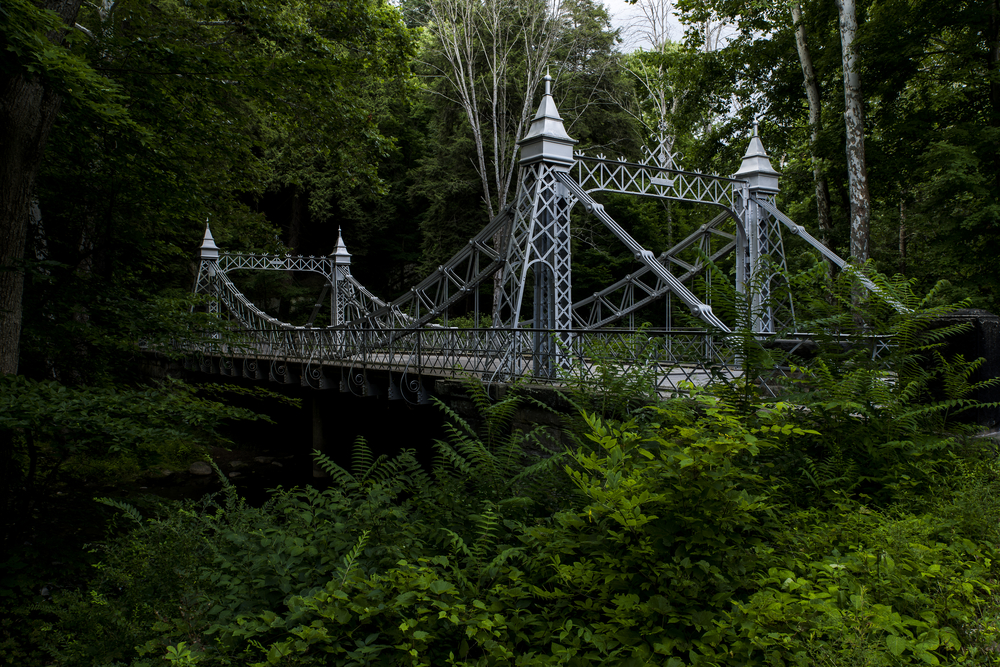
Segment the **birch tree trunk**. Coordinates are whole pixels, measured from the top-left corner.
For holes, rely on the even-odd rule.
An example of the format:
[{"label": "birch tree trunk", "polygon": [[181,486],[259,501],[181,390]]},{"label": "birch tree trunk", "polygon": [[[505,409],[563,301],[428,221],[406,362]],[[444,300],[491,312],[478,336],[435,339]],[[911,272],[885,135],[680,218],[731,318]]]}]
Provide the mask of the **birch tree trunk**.
[{"label": "birch tree trunk", "polygon": [[809,110],[810,148],[816,194],[819,235],[821,242],[832,250],[831,232],[832,224],[829,201],[829,189],[817,151],[819,136],[822,129],[822,116],[819,89],[811,56],[806,39],[805,27],[802,21],[801,3],[796,0],[791,3],[791,14],[795,30],[796,46],[803,74]]},{"label": "birch tree trunk", "polygon": [[855,0],[836,0],[839,13],[842,51],[845,98],[846,149],[849,186],[851,231],[850,238],[850,254],[855,262],[862,263],[869,259],[869,244],[870,204],[865,158],[863,102],[854,43],[857,27]]},{"label": "birch tree trunk", "polygon": [[[1000,76],[998,72],[1000,68],[1000,0],[992,0],[990,7],[988,43],[989,51],[988,55],[987,70],[990,74],[990,99],[991,105],[990,124],[994,127],[1000,127]],[[994,178],[995,190],[998,199],[1000,199],[1000,165],[995,170]]]},{"label": "birch tree trunk", "polygon": [[[542,3],[510,3],[503,0],[433,0],[428,7],[429,22],[427,28],[436,37],[448,67],[442,74],[446,79],[469,123],[476,151],[476,167],[480,177],[487,209],[491,218],[507,204],[517,170],[518,156],[516,144],[527,127],[535,102],[535,95],[560,32],[560,5],[558,0]],[[515,54],[525,58],[526,91],[520,106],[508,98],[508,86]]]},{"label": "birch tree trunk", "polygon": [[[24,273],[23,266],[26,236],[35,181],[49,134],[58,112],[61,100],[59,94],[44,85],[38,77],[23,73],[0,75],[0,160],[0,374],[16,374],[18,367],[18,355],[21,324]],[[39,5],[56,13],[70,26],[74,23],[81,0],[49,0]],[[48,34],[48,39],[55,44],[61,44],[64,38],[62,30]]]}]

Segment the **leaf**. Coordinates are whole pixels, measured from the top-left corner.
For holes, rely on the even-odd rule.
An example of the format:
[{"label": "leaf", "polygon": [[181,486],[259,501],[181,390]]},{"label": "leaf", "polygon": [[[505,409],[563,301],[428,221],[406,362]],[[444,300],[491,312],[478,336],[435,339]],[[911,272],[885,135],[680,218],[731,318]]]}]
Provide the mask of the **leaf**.
[{"label": "leaf", "polygon": [[907,647],[907,641],[904,639],[896,635],[888,635],[886,638],[886,644],[890,652],[895,656],[900,656]]}]

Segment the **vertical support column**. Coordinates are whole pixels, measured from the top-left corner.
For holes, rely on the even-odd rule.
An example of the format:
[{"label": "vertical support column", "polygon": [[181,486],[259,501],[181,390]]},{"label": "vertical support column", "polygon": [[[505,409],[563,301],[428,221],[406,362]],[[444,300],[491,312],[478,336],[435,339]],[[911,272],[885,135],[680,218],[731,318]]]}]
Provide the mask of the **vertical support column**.
[{"label": "vertical support column", "polygon": [[[516,329],[521,325],[519,319],[530,270],[533,280],[533,373],[540,377],[554,377],[560,345],[571,345],[572,312],[570,211],[575,201],[556,177],[557,172],[568,172],[574,163],[573,146],[576,142],[566,132],[551,93],[552,78],[546,74],[544,95],[527,134],[519,143],[521,150],[519,186],[507,250],[501,293],[497,295],[494,307],[494,326]],[[513,373],[516,366],[513,349],[509,354]]]},{"label": "vertical support column", "polygon": [[336,246],[330,257],[332,264],[332,269],[330,277],[332,291],[331,298],[331,326],[337,326],[345,323],[345,311],[347,299],[345,297],[350,296],[345,292],[350,288],[347,279],[350,275],[351,255],[347,250],[342,237],[342,231],[338,228],[338,237]]},{"label": "vertical support column", "polygon": [[739,169],[732,177],[747,182],[740,212],[746,239],[737,248],[737,289],[744,294],[748,288],[753,331],[757,333],[773,333],[776,329],[772,291],[774,275],[772,267],[766,265],[766,258],[783,264],[783,257],[775,256],[775,251],[780,252],[780,236],[775,243],[775,236],[780,233],[767,213],[751,199],[764,199],[772,203],[779,190],[779,172],[774,170],[758,134],[758,128],[755,122],[752,137]]},{"label": "vertical support column", "polygon": [[[325,453],[326,445],[324,430],[323,408],[320,402],[320,393],[311,395],[310,399],[312,422],[312,438],[311,447],[314,452]],[[312,465],[312,476],[315,478],[323,478],[329,476],[322,468],[318,466],[314,459]]]},{"label": "vertical support column", "polygon": [[[212,297],[217,297],[215,282],[215,277],[218,271],[219,249],[215,243],[208,223],[206,221],[206,228],[202,243],[199,249],[199,269],[194,291],[195,294],[206,294]],[[210,313],[219,313],[219,304],[217,298],[213,298],[209,301],[208,308]]]}]

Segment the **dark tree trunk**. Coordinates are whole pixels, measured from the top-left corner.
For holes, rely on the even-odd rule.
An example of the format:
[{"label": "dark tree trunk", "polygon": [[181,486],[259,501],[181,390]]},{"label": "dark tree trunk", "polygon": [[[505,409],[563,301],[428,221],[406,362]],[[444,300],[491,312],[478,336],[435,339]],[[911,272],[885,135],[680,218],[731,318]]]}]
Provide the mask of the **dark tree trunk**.
[{"label": "dark tree trunk", "polygon": [[[58,112],[61,99],[58,93],[44,86],[38,78],[22,73],[0,77],[0,157],[0,375],[17,373],[24,275],[23,264],[31,197],[47,139]],[[81,0],[47,0],[38,4],[59,14],[69,25],[74,22]],[[59,45],[65,36],[60,32],[48,34],[50,41]]]},{"label": "dark tree trunk", "polygon": [[[301,254],[301,235],[302,221],[306,198],[295,188],[292,193],[287,239],[287,245],[293,254]],[[292,305],[288,297],[280,299],[278,318],[283,321],[289,321]],[[294,282],[294,272],[286,272],[284,282],[287,287],[291,287]]]}]

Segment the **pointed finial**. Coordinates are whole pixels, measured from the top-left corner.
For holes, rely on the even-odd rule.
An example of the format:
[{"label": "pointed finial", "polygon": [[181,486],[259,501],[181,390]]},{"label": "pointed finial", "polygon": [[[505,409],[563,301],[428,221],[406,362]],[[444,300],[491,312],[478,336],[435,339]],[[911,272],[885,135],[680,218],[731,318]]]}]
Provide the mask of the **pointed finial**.
[{"label": "pointed finial", "polygon": [[211,232],[209,223],[206,217],[206,228],[202,243],[200,247],[200,258],[205,259],[218,259],[219,255],[219,249],[215,242]]},{"label": "pointed finial", "polygon": [[519,143],[521,150],[521,164],[542,160],[571,165],[574,161],[572,146],[577,143],[567,133],[552,96],[552,77],[547,71],[543,79],[545,86],[543,97],[526,135]]},{"label": "pointed finial", "polygon": [[349,266],[351,263],[351,254],[348,252],[342,236],[342,228],[338,227],[338,236],[335,249],[331,254],[331,256],[334,260],[335,265],[340,266]]},{"label": "pointed finial", "polygon": [[748,181],[752,190],[759,190],[767,192],[778,192],[779,188],[778,180],[779,172],[775,171],[770,162],[769,157],[758,134],[759,130],[758,124],[755,119],[753,126],[753,131],[748,148],[743,158],[740,169],[732,177]]}]

